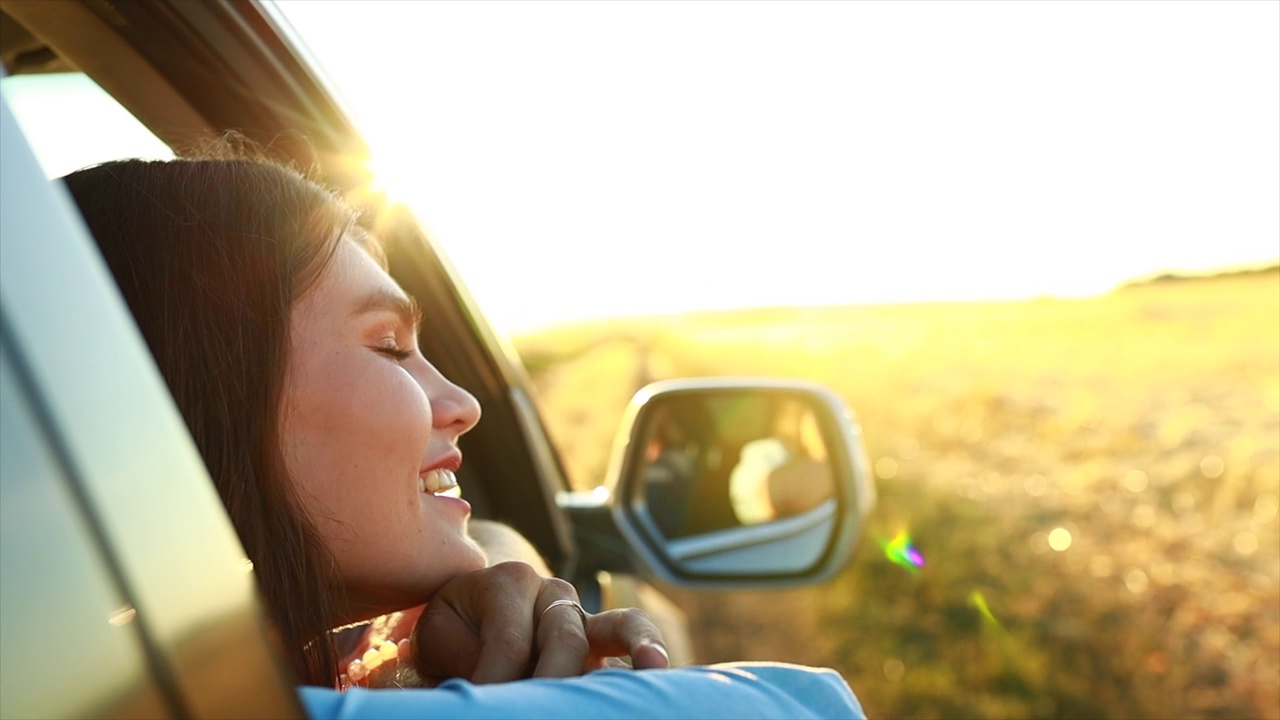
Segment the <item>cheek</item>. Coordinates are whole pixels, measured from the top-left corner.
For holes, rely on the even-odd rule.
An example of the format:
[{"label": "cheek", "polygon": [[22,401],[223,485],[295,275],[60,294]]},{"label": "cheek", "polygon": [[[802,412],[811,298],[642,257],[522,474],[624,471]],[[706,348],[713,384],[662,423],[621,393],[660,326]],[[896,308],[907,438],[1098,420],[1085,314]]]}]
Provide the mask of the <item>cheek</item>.
[{"label": "cheek", "polygon": [[403,369],[370,353],[366,359],[358,353],[336,354],[298,370],[287,392],[288,400],[281,428],[287,468],[306,499],[316,504],[321,513],[348,523],[380,522],[374,514],[400,502],[416,504],[416,470],[427,449],[431,428],[430,406],[421,388]]}]

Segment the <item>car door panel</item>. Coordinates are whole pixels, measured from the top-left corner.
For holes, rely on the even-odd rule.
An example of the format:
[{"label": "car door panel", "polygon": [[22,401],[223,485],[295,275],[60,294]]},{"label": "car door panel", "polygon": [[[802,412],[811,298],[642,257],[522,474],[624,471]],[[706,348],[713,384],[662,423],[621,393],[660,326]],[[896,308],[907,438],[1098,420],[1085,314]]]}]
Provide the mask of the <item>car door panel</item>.
[{"label": "car door panel", "polygon": [[[248,714],[298,716],[301,709],[267,636],[250,566],[185,426],[124,303],[64,187],[46,180],[5,101],[0,97],[0,202],[0,322],[8,368],[34,408],[63,473],[61,482],[78,502],[88,529],[128,608],[113,618],[136,629],[145,651],[148,672],[177,716],[226,717]],[[45,649],[49,659],[6,661],[5,682],[34,687],[43,673],[57,673],[61,652],[87,653],[94,664],[112,666],[119,653],[70,642]],[[111,623],[93,603],[68,607],[44,606],[34,617],[11,613],[7,605],[2,619],[5,637],[27,624]],[[14,485],[5,466],[5,513],[53,512]],[[45,585],[42,566],[16,574],[27,565],[5,562],[5,590]],[[24,553],[23,544],[5,535],[5,553]],[[34,650],[5,642],[5,653]],[[44,471],[15,468],[17,479]],[[38,482],[59,483],[45,473]]]}]

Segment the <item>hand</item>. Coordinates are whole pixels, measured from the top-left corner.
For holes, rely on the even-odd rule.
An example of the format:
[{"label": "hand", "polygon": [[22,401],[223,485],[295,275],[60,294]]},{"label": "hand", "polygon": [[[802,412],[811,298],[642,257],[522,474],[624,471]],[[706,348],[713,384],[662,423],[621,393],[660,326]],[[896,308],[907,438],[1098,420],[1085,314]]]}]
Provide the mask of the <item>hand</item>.
[{"label": "hand", "polygon": [[412,645],[415,668],[427,680],[461,677],[478,684],[508,681],[528,677],[569,677],[606,666],[616,666],[615,658],[629,655],[635,669],[664,668],[670,663],[658,629],[642,611],[632,608],[588,614],[585,625],[573,607],[556,607],[543,614],[556,599],[579,600],[575,588],[563,579],[541,577],[525,563],[507,562],[460,576],[446,584],[431,600],[413,630]]}]

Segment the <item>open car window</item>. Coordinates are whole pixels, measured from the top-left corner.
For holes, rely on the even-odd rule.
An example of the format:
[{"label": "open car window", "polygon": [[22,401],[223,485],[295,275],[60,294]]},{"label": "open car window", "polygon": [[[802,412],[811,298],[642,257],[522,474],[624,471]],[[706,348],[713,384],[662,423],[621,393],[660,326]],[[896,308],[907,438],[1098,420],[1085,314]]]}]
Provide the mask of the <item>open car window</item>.
[{"label": "open car window", "polygon": [[55,178],[93,164],[124,158],[167,159],[174,157],[173,151],[108,93],[82,72],[60,72],[9,76],[0,80],[0,87],[47,177]]},{"label": "open car window", "polygon": [[441,372],[477,396],[485,410],[485,422],[460,442],[467,459],[461,478],[475,516],[503,520],[530,539],[552,566],[570,572],[575,544],[567,518],[555,506],[554,493],[565,486],[559,466],[528,393],[527,379],[512,350],[496,337],[451,266],[404,206],[386,206],[369,187],[368,152],[357,130],[277,35],[261,6],[253,3],[31,3],[8,3],[0,13],[0,59],[13,82],[0,82],[6,102],[15,105],[46,177],[60,176],[90,164],[127,157],[167,158],[233,129],[285,160],[317,169],[325,181],[366,212],[388,250],[392,274],[434,319],[420,344]]}]

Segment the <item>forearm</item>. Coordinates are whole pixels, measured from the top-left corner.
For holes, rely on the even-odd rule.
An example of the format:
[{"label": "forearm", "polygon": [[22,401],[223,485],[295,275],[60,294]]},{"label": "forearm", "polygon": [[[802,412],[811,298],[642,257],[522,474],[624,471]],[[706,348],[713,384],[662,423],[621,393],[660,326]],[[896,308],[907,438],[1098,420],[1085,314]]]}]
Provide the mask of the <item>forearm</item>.
[{"label": "forearm", "polygon": [[552,572],[534,546],[525,538],[509,526],[493,521],[474,519],[469,522],[469,534],[481,547],[485,552],[490,566],[509,561],[523,562],[531,566],[541,575],[548,577],[552,576]]},{"label": "forearm", "polygon": [[377,693],[354,691],[345,695],[322,688],[302,688],[301,697],[311,720],[340,719],[438,717],[477,718],[590,718],[594,720],[646,717],[686,720],[692,718],[838,718],[865,719],[861,706],[841,677],[835,671],[768,663],[744,663],[672,670],[626,671],[607,670],[572,679],[526,681],[478,686],[454,679],[431,691],[394,691]]}]

